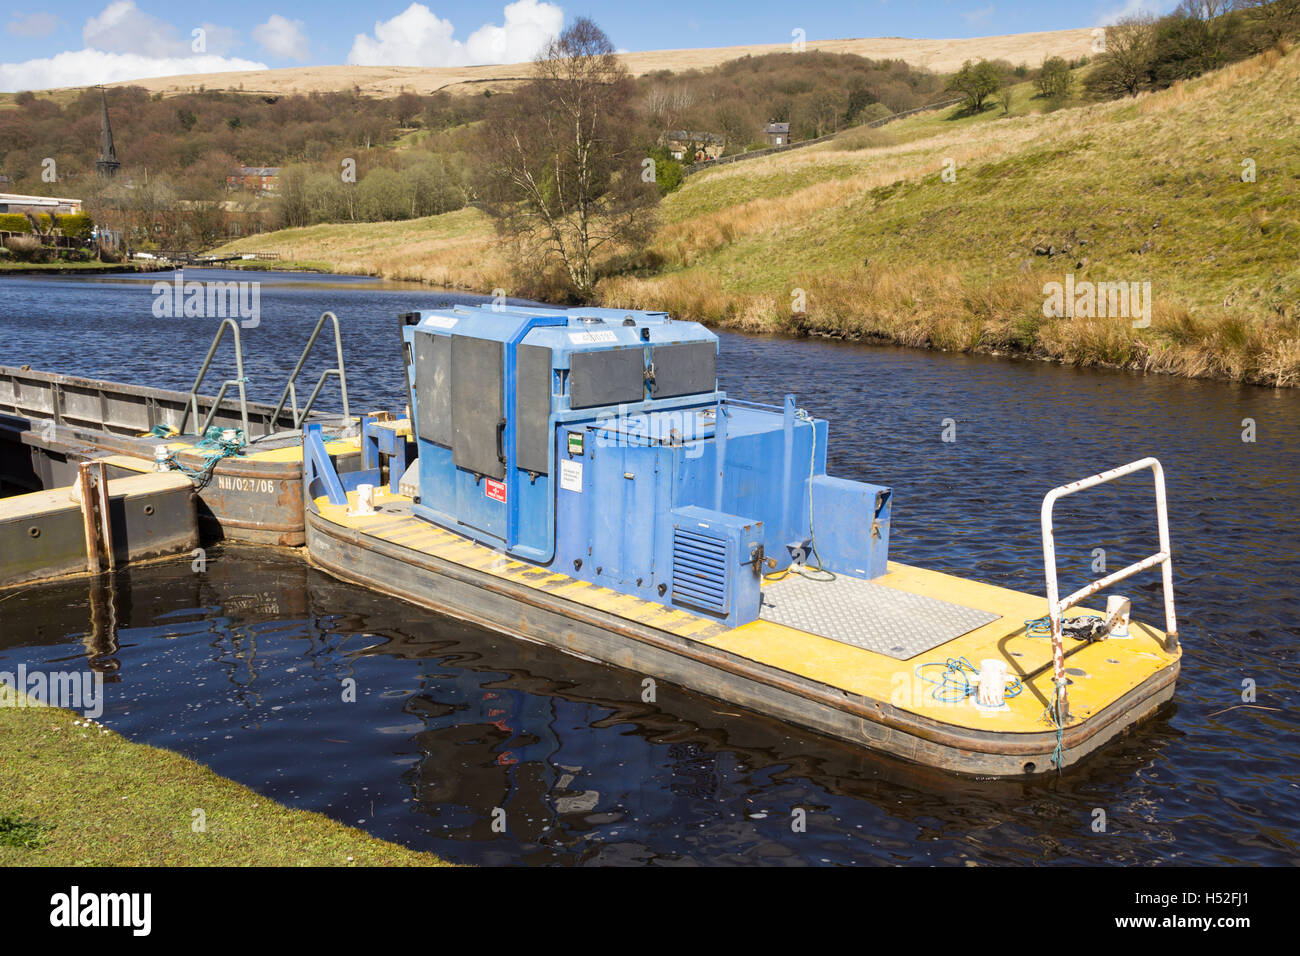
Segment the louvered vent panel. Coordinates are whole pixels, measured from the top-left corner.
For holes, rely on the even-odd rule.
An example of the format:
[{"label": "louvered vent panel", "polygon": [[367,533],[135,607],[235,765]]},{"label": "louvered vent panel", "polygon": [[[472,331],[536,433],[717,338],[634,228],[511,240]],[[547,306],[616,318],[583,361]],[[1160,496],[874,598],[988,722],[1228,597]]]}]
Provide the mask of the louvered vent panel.
[{"label": "louvered vent panel", "polygon": [[673,559],[673,603],[687,605],[722,615],[727,613],[728,600],[727,587],[727,543],[725,539],[680,528],[674,529]]}]

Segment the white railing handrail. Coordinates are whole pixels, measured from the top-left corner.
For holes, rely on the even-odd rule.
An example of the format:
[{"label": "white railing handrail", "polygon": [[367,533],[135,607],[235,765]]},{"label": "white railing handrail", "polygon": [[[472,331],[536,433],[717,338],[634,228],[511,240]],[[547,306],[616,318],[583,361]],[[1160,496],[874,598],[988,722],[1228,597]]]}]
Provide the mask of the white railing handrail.
[{"label": "white railing handrail", "polygon": [[[1172,576],[1172,553],[1169,537],[1166,494],[1163,468],[1155,457],[1147,457],[1119,467],[1052,489],[1044,498],[1041,511],[1042,535],[1048,606],[1053,648],[1054,677],[1058,690],[1059,714],[1062,719],[1067,715],[1063,648],[1062,643],[1062,616],[1065,611],[1123,579],[1159,564],[1162,569],[1166,624],[1166,647],[1172,649],[1178,644]],[[1054,504],[1058,499],[1146,468],[1152,469],[1156,497],[1159,543],[1159,551],[1128,566],[1093,582],[1061,599],[1059,590],[1052,519]]]}]

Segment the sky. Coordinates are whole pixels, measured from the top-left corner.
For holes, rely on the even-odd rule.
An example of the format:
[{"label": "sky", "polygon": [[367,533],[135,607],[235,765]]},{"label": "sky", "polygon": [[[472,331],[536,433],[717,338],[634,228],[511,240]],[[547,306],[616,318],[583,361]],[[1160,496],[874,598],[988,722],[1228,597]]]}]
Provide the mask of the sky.
[{"label": "sky", "polygon": [[1135,12],[1166,13],[1178,0],[809,0],[798,4],[757,0],[656,0],[652,4],[619,0],[516,0],[508,3],[465,0],[189,0],[186,4],[156,0],[54,0],[36,5],[0,1],[0,91],[39,89],[180,74],[335,64],[437,66],[519,62],[531,59],[547,40],[580,15],[595,19],[620,50],[675,49],[789,42],[796,29],[808,40],[861,37],[956,38],[1098,26]]}]

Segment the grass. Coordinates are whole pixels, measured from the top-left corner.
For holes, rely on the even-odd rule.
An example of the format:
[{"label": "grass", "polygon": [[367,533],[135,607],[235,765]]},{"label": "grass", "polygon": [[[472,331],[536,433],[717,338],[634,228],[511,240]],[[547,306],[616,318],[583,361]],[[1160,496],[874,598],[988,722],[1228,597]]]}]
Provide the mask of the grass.
[{"label": "grass", "polygon": [[147,263],[106,263],[95,260],[86,262],[76,262],[60,261],[45,263],[20,262],[0,259],[0,273],[21,274],[66,274],[102,272],[106,273],[119,272],[142,272],[157,271],[158,267]]},{"label": "grass", "polygon": [[[371,837],[320,814],[289,809],[170,751],[133,743],[66,710],[54,708],[0,706],[0,852],[0,865],[151,866],[338,866],[357,865],[414,866],[447,865],[441,859]],[[195,810],[203,810],[205,830],[194,833]]]},{"label": "grass", "polygon": [[35,849],[43,843],[53,827],[36,821],[19,819],[0,815],[0,847],[30,850]]},{"label": "grass", "polygon": [[[1300,385],[1300,202],[1294,185],[1300,181],[1300,51],[1274,50],[1209,75],[1137,98],[1048,109],[1027,83],[1015,87],[1009,114],[996,105],[975,116],[953,109],[903,119],[871,134],[850,131],[840,140],[699,172],[663,201],[655,234],[632,270],[602,280],[597,298],[615,307],[659,309],[724,327],[845,337],[953,350],[1024,354],[1052,360],[1289,386]],[[288,248],[293,257],[328,261],[336,268],[480,291],[501,287],[518,296],[543,293],[512,284],[509,252],[495,242],[490,223],[473,209],[400,224],[324,226],[264,235],[224,247],[238,251]],[[1134,328],[1128,320],[1043,317],[1046,282],[1062,282],[1068,273],[1080,281],[1150,282],[1154,303],[1150,328]],[[1242,161],[1255,163],[1255,182],[1242,181]]]},{"label": "grass", "polygon": [[[308,264],[310,270],[373,276],[430,283],[438,286],[476,291],[511,287],[509,257],[498,247],[491,224],[481,212],[468,207],[453,213],[398,222],[327,224],[281,230],[240,239],[212,251],[215,256],[272,251],[281,257],[252,267],[277,270],[290,269],[296,264]],[[252,260],[232,265],[248,268]]]}]

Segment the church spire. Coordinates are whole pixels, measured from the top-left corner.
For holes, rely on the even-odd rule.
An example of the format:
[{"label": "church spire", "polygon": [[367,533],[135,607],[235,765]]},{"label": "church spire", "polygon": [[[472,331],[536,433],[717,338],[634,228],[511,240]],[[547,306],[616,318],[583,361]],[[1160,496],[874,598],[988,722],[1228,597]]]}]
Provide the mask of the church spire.
[{"label": "church spire", "polygon": [[109,116],[105,90],[100,86],[102,103],[101,132],[101,154],[99,159],[96,163],[96,168],[100,176],[106,178],[111,178],[116,175],[121,165],[117,159]]}]

